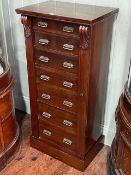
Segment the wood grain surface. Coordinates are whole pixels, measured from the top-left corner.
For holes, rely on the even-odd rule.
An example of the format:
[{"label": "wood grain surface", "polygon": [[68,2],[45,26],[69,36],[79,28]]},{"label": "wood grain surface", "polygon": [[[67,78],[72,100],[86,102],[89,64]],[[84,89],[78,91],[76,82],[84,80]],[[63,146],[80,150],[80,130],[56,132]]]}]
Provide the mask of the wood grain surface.
[{"label": "wood grain surface", "polygon": [[130,175],[131,173],[131,96],[128,89],[127,84],[126,84],[123,92],[119,100],[118,106],[117,106],[115,119],[116,121],[116,134],[113,141],[111,148],[110,159],[111,174],[116,175]]},{"label": "wood grain surface", "polygon": [[96,22],[98,20],[102,20],[103,18],[118,12],[118,9],[109,7],[102,7],[93,5],[81,4],[77,3],[73,3],[54,1],[47,1],[45,2],[32,5],[17,9],[17,13],[21,13],[30,16],[30,15],[32,16],[47,17],[50,19],[50,16],[52,19],[52,15],[59,20],[64,20],[68,18],[68,21],[78,22],[79,21],[87,23],[87,22],[90,23]]},{"label": "wood grain surface", "polygon": [[4,168],[9,161],[11,160],[14,153],[15,152],[16,152],[19,146],[20,140],[20,131],[15,119],[15,111],[13,97],[14,79],[11,73],[10,66],[2,60],[4,59],[0,57],[0,65],[2,65],[4,71],[3,72],[0,76],[0,170]]},{"label": "wood grain surface", "polygon": [[[106,146],[99,152],[95,158],[91,163],[86,169],[84,173],[81,172],[47,155],[42,153],[35,149],[31,148],[29,142],[31,128],[30,130],[30,120],[29,115],[25,115],[24,113],[18,112],[17,113],[17,117],[19,120],[19,124],[21,125],[23,134],[23,142],[20,151],[15,155],[14,159],[11,163],[7,165],[5,169],[3,169],[0,173],[0,175],[107,175],[108,173],[107,157],[110,149]],[[20,119],[23,118],[23,120]]]},{"label": "wood grain surface", "polygon": [[[118,9],[77,4],[53,2],[48,1],[43,3],[22,8],[16,10],[17,13],[21,13],[21,19],[24,29],[26,49],[27,62],[29,86],[31,113],[31,122],[32,128],[30,145],[34,148],[55,158],[79,170],[84,171],[89,164],[103,146],[104,138],[101,127],[104,123],[104,117],[106,96],[109,67],[111,44],[112,32],[115,16],[117,15]],[[63,125],[62,130],[59,126],[59,119],[55,123],[49,119],[48,122],[39,119],[39,105],[45,104],[54,109],[64,111],[63,115],[64,119],[64,125],[70,125],[71,121],[71,117],[68,121],[65,119],[65,115],[76,116],[77,127],[73,134],[70,129],[72,126],[67,131]],[[51,112],[42,107],[42,116],[49,118]],[[72,12],[74,10],[73,5],[75,5],[75,16],[68,11],[71,5]],[[59,9],[65,12],[60,15]],[[75,71],[73,67],[77,64]],[[56,13],[52,10],[56,8]]]}]

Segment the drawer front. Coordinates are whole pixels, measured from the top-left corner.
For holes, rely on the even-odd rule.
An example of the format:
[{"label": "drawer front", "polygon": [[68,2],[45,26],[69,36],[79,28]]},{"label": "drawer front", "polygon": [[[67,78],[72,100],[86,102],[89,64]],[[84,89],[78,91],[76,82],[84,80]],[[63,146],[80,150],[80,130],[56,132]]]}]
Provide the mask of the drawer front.
[{"label": "drawer front", "polygon": [[41,124],[43,122],[41,121],[49,122],[55,125],[56,126],[60,127],[61,129],[68,133],[75,134],[76,134],[77,126],[77,115],[74,115],[63,111],[45,104],[40,103],[38,104],[39,116],[39,120]]},{"label": "drawer front", "polygon": [[[61,71],[58,71],[45,68],[36,67],[37,83],[42,83],[43,87],[45,85],[55,86],[58,86],[58,88],[68,89],[72,91],[77,91],[78,89],[78,82],[77,75],[65,72],[65,73]],[[49,69],[50,71],[50,72],[48,71]]]},{"label": "drawer front", "polygon": [[52,88],[48,86],[42,86],[41,84],[37,84],[38,94],[38,101],[41,101],[42,102],[50,105],[64,110],[67,111],[75,113],[77,113],[77,103],[78,99],[77,95],[73,94],[68,91],[62,91],[56,87],[57,88]]},{"label": "drawer front", "polygon": [[34,60],[36,64],[41,66],[45,66],[57,69],[57,70],[61,70],[72,73],[76,73],[76,74],[78,73],[79,63],[79,59],[76,55],[76,57],[70,57],[62,55],[58,55],[53,53],[50,53],[48,52],[35,49],[35,60]]},{"label": "drawer front", "polygon": [[36,46],[52,50],[69,54],[78,55],[79,53],[79,39],[76,39],[68,37],[63,37],[52,35],[51,35],[44,33],[40,33],[36,32],[35,35],[35,46]]},{"label": "drawer front", "polygon": [[63,132],[62,131],[57,129],[55,126],[44,123],[45,124],[39,124],[39,135],[40,139],[45,139],[52,142],[53,143],[57,144],[57,145],[62,147],[64,150],[64,148],[67,149],[65,148],[75,151],[76,149],[76,138],[70,134],[67,134]]},{"label": "drawer front", "polygon": [[74,35],[79,36],[79,25],[75,24],[68,23],[62,22],[58,22],[46,19],[36,18],[34,18],[33,21],[33,29],[38,30],[49,32],[56,33],[64,35]]}]

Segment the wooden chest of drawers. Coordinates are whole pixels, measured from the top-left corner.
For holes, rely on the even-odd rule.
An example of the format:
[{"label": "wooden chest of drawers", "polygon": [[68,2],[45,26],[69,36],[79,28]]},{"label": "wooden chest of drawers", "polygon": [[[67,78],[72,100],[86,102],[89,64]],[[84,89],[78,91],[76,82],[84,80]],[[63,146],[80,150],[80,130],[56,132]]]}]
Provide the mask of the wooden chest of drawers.
[{"label": "wooden chest of drawers", "polygon": [[108,74],[111,44],[112,30],[114,19],[119,9],[92,6],[69,3],[65,3],[53,1],[48,1],[43,3],[29,6],[15,10],[17,11],[15,12],[23,14],[21,20],[24,26],[25,33],[28,69],[30,96],[32,127],[31,146],[40,150],[80,170],[84,170],[97,153],[103,147],[103,138],[101,125],[102,125],[104,121],[103,117],[105,104]]}]

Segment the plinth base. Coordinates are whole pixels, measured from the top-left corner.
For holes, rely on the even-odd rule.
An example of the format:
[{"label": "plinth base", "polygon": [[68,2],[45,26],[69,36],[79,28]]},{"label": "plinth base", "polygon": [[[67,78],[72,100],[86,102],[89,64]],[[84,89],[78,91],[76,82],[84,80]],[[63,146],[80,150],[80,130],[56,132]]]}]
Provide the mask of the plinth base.
[{"label": "plinth base", "polygon": [[85,157],[85,159],[81,159],[73,155],[68,154],[50,145],[45,142],[43,142],[40,140],[36,138],[32,137],[31,136],[31,140],[30,143],[32,147],[38,149],[40,151],[44,152],[44,153],[49,155],[67,164],[68,165],[73,167],[81,171],[84,171],[86,168],[96,155],[101,149],[104,145],[103,143],[104,139],[104,135],[103,137],[102,135],[93,147],[87,154]]}]

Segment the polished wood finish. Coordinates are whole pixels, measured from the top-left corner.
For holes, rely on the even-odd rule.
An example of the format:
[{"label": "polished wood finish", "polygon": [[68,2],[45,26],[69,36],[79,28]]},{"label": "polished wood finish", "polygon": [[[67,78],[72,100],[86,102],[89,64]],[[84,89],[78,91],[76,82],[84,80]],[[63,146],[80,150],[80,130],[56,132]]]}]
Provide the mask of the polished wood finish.
[{"label": "polished wood finish", "polygon": [[110,167],[112,175],[130,175],[131,173],[131,95],[129,92],[129,90],[126,84],[125,89],[125,90],[121,97],[120,96],[119,104],[116,111],[116,120],[117,128],[116,135],[112,144],[110,158]]},{"label": "polished wood finish", "polygon": [[[42,47],[43,43],[40,43],[40,39],[45,39],[49,42],[48,44],[44,44],[44,49],[47,50],[58,50],[60,52],[66,52],[68,54],[76,56],[79,54],[79,48],[80,42],[79,44],[79,39],[78,39],[71,37],[67,37],[63,36],[61,37],[59,36],[58,38],[58,34],[54,35],[56,34],[47,34],[47,32],[40,33],[42,32],[40,30],[39,32],[35,32],[35,46],[38,47]],[[72,45],[74,46],[73,50],[64,50],[64,47],[63,49],[64,44]]]},{"label": "polished wood finish", "polygon": [[[78,74],[79,66],[78,68],[79,62],[78,56],[68,56],[60,55],[60,53],[58,54],[50,53],[49,50],[44,50],[44,54],[43,52],[43,48],[36,48],[35,50],[35,54],[34,61],[36,65],[37,66],[41,66],[46,69],[46,67],[54,68],[58,70],[63,70],[64,73],[67,72]],[[69,65],[73,65],[73,67],[71,68],[66,67]],[[43,57],[47,59],[43,60],[45,61],[41,61]],[[66,64],[65,65],[65,66],[62,65]]]},{"label": "polished wood finish", "polygon": [[[78,121],[77,116],[77,115],[69,113],[66,112],[59,109],[57,109],[54,107],[52,107],[48,105],[39,103],[38,105],[39,113],[39,120],[44,121],[47,123],[54,123],[52,124],[56,125],[62,129],[62,130],[70,133],[76,135],[77,127],[78,127],[77,124],[78,126],[77,119]],[[43,110],[44,108],[44,112]]]},{"label": "polished wood finish", "polygon": [[[60,34],[58,35],[63,35],[63,31],[65,35],[75,37],[79,37],[79,26],[78,24],[66,23],[66,24],[65,26],[65,22],[58,22],[47,19],[39,18],[35,18],[37,19],[34,19],[33,25],[33,29],[37,31],[38,30],[40,30],[44,32],[45,30],[45,29],[39,26],[38,27],[38,23],[44,22],[42,23],[48,23],[48,29],[47,27],[46,32],[53,33],[55,33],[53,32]],[[70,31],[72,31],[71,29],[73,28],[73,32],[66,33],[66,26],[70,27]],[[64,32],[63,30],[64,28]]]},{"label": "polished wood finish", "polygon": [[[103,122],[108,75],[110,55],[110,51],[112,34],[113,23],[118,9],[92,6],[68,3],[54,2],[47,1],[39,4],[22,8],[16,10],[16,12],[22,14],[21,20],[24,26],[28,69],[30,95],[32,128],[31,145],[32,146],[78,169],[83,171],[102,147],[103,145],[103,138],[101,126]],[[62,14],[58,11],[62,9]],[[68,13],[70,9],[72,12]],[[55,115],[55,117],[50,117]]]},{"label": "polished wood finish", "polygon": [[[74,113],[74,114],[77,113],[79,103],[78,102],[78,95],[77,95],[73,93],[73,94],[69,91],[61,89],[58,91],[56,86],[55,88],[48,86],[44,86],[40,84],[38,86],[38,101],[48,104],[52,106],[54,106],[60,109],[66,110],[66,111]],[[44,98],[44,94],[50,96],[50,99],[48,99]],[[69,104],[71,107],[68,106],[68,102],[72,104],[71,105]],[[64,105],[64,101],[65,102],[67,102],[67,106],[66,103]]]},{"label": "polished wood finish", "polygon": [[4,71],[0,76],[0,169],[4,167],[6,164],[6,163],[10,161],[13,154],[17,149],[19,145],[20,139],[20,131],[15,119],[14,103],[13,99],[13,95],[14,79],[11,74],[11,71],[9,65],[5,64],[3,60],[0,57],[0,64],[2,64],[4,69]]},{"label": "polished wood finish", "polygon": [[45,154],[31,147],[30,146],[30,134],[31,130],[30,125],[31,127],[30,119],[30,115],[24,113],[20,111],[17,111],[16,116],[19,121],[20,125],[22,128],[22,137],[23,139],[20,151],[16,154],[15,155],[15,159],[12,160],[0,173],[0,175],[27,175],[37,175],[35,174],[42,175],[92,175],[109,175],[108,172],[108,166],[107,159],[110,149],[108,146],[104,146],[102,150],[101,150],[90,164],[86,169],[84,173],[81,172],[76,169],[73,168],[60,161]]},{"label": "polished wood finish", "polygon": [[113,8],[109,7],[103,7],[90,5],[74,3],[63,2],[55,1],[46,1],[46,2],[38,4],[36,4],[21,8],[17,9],[17,13],[24,14],[28,16],[42,17],[43,19],[43,17],[48,20],[53,18],[56,20],[61,21],[74,22],[76,25],[80,23],[82,24],[84,23],[85,25],[97,22],[97,21],[101,21],[106,17],[110,16],[118,12],[118,9]]},{"label": "polished wood finish", "polygon": [[44,86],[48,85],[50,85],[65,89],[66,90],[74,91],[78,91],[78,76],[74,74],[69,74],[71,73],[58,71],[57,72],[50,68],[50,70],[47,68],[42,68],[40,66],[36,68],[37,79],[37,83],[40,83],[44,87],[42,88],[46,88]]}]

